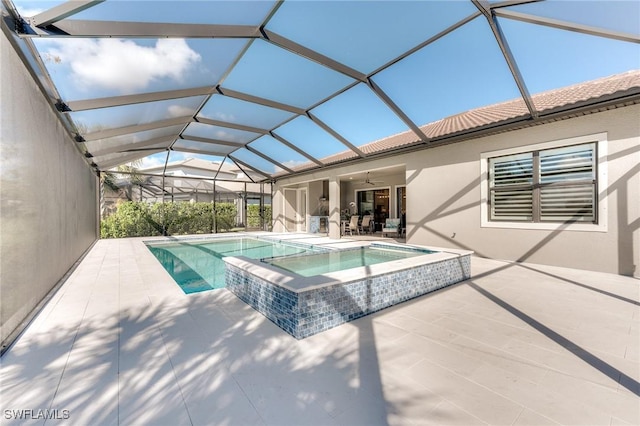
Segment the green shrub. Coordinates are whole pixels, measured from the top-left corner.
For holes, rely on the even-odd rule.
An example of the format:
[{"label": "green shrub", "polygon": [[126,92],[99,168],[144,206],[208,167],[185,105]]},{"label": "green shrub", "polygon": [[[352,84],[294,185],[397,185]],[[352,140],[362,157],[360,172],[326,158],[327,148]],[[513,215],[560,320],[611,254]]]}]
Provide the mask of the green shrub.
[{"label": "green shrub", "polygon": [[216,223],[218,232],[228,231],[234,228],[237,211],[234,203],[216,203],[215,223],[213,213],[213,204],[205,202],[193,203],[186,202],[149,204],[142,202],[127,201],[119,204],[115,213],[101,220],[101,238],[116,238],[163,235],[163,228],[168,235],[193,234],[216,232]]},{"label": "green shrub", "polygon": [[115,238],[145,236],[162,235],[162,228],[161,223],[154,218],[152,210],[148,204],[130,201],[119,203],[115,213],[109,216],[101,221],[101,238]]},{"label": "green shrub", "polygon": [[[187,202],[165,203],[158,203],[150,204],[143,202],[126,201],[118,204],[116,211],[101,221],[101,238],[118,238],[162,235],[165,228],[167,235],[199,234],[217,232],[226,232],[245,225],[236,223],[237,211],[235,203],[223,202],[215,204],[215,222],[214,220],[213,203],[203,202],[191,203]],[[262,230],[259,205],[247,205],[247,227]],[[265,223],[270,225],[272,214],[271,205],[266,205],[263,212]]]},{"label": "green shrub", "polygon": [[[260,213],[260,205],[251,204],[247,206],[247,226],[250,228],[258,228],[262,229]],[[263,206],[264,223],[268,225],[271,223],[272,212],[271,205]]]},{"label": "green shrub", "polygon": [[216,203],[215,207],[216,211],[216,232],[222,232],[229,231],[236,226],[236,222],[237,210],[235,204],[231,203]]}]

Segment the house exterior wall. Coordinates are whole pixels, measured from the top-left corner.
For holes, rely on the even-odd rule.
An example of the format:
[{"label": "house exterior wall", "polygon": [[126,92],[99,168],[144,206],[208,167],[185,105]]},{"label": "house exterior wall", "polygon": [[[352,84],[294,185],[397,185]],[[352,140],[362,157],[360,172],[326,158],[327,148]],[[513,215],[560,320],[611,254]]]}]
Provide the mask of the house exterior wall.
[{"label": "house exterior wall", "polygon": [[0,37],[0,118],[0,336],[4,346],[6,340],[98,237],[97,177],[91,170],[61,125],[38,87],[3,33]]},{"label": "house exterior wall", "polygon": [[[471,249],[478,255],[491,258],[544,264],[629,275],[638,275],[640,266],[639,242],[640,198],[640,105],[627,107],[579,117],[422,151],[407,158],[407,235],[409,243]],[[606,132],[608,143],[608,157],[607,232],[601,232],[564,230],[562,224],[551,230],[511,229],[481,227],[481,190],[480,161],[480,153],[521,146],[525,152],[528,145],[572,138]],[[601,194],[606,190],[602,186],[598,189]]]},{"label": "house exterior wall", "polygon": [[272,207],[272,228],[273,232],[285,232],[284,203],[284,193],[281,189],[273,192]]},{"label": "house exterior wall", "polygon": [[309,183],[308,192],[309,205],[308,212],[310,216],[328,215],[328,202],[326,199],[328,196],[328,189],[326,194],[323,188],[323,181],[318,181]]},{"label": "house exterior wall", "polygon": [[[307,181],[344,176],[359,171],[403,164],[406,169],[407,209],[407,243],[473,250],[479,256],[514,261],[522,261],[627,275],[640,276],[640,119],[640,104],[625,107],[433,148],[296,176],[278,181],[275,187],[276,194],[287,186]],[[608,171],[608,188],[599,187],[600,195],[606,195],[606,232],[566,230],[561,225],[549,230],[490,228],[481,226],[481,185],[486,185],[481,176],[481,154],[520,146],[524,152],[531,145],[606,132],[608,152],[606,164]],[[341,186],[341,205],[344,209],[353,195],[353,188],[343,180]],[[282,213],[274,202],[274,217]],[[387,185],[392,187],[399,183],[390,181]]]}]

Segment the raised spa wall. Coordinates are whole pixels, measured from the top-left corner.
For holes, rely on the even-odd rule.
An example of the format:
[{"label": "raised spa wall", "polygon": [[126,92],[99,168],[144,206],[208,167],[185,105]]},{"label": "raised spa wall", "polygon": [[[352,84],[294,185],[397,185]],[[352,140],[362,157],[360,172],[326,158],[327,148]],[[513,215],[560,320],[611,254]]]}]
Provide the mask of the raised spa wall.
[{"label": "raised spa wall", "polygon": [[302,339],[380,310],[470,278],[470,252],[449,250],[417,257],[311,277],[303,277],[258,261],[242,257],[227,257],[223,259],[226,263],[226,288],[295,338]]}]

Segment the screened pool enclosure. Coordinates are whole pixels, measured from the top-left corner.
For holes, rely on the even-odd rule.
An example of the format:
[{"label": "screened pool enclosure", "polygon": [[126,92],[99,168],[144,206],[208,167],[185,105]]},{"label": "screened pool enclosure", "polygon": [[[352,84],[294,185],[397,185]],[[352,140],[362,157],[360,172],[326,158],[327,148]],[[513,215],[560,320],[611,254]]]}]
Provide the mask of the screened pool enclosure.
[{"label": "screened pool enclosure", "polygon": [[[119,1],[3,1],[3,30],[50,102],[66,132],[89,166],[101,176],[101,215],[104,220],[120,202],[171,203],[175,202],[210,203],[200,209],[213,220],[197,232],[237,229],[271,229],[272,183],[284,178],[406,151],[437,146],[491,131],[553,120],[609,99],[576,99],[567,104],[543,96],[549,91],[639,68],[639,4],[633,1],[556,1],[506,0],[374,2],[221,1],[157,2]],[[173,170],[170,165],[194,159],[208,163],[208,170]],[[164,205],[158,230],[171,233]],[[497,104],[504,108],[464,116],[465,112]],[[341,200],[332,210],[341,211],[347,206]],[[225,205],[222,217],[215,212]]]},{"label": "screened pool enclosure", "polygon": [[[136,160],[145,167],[170,163],[194,156],[239,170],[245,183],[267,182],[333,165],[373,158],[387,152],[438,145],[487,128],[534,122],[585,106],[586,101],[559,108],[534,97],[539,93],[639,68],[639,4],[634,1],[559,1],[503,0],[375,2],[191,1],[187,2],[89,1],[3,1],[3,29],[59,115],[59,119],[95,171],[103,172]],[[474,121],[446,129],[425,126],[472,109],[509,101],[509,112],[500,116],[476,117]]]},{"label": "screened pool enclosure", "polygon": [[346,215],[372,216],[377,239],[387,219],[400,220],[407,244],[473,251],[483,257],[632,276],[640,275],[640,127],[640,1],[544,0],[362,1],[149,1],[107,0],[51,1],[1,0],[0,41],[0,337],[4,350],[95,245],[107,247],[96,261],[106,266],[103,282],[127,282],[109,275],[125,259],[137,269],[140,254],[126,249],[138,239],[99,241],[102,237],[193,234],[251,230],[279,233],[308,232],[317,224],[338,245]]}]

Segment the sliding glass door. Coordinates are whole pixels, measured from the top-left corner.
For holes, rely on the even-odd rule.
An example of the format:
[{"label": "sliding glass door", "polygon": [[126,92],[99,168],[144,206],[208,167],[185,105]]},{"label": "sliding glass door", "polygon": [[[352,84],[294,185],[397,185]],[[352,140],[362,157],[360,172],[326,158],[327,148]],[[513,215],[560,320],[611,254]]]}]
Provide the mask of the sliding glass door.
[{"label": "sliding glass door", "polygon": [[376,231],[381,231],[383,225],[388,217],[389,219],[389,189],[373,189],[371,190],[362,190],[356,192],[358,213],[360,216],[369,215],[373,215]]}]

